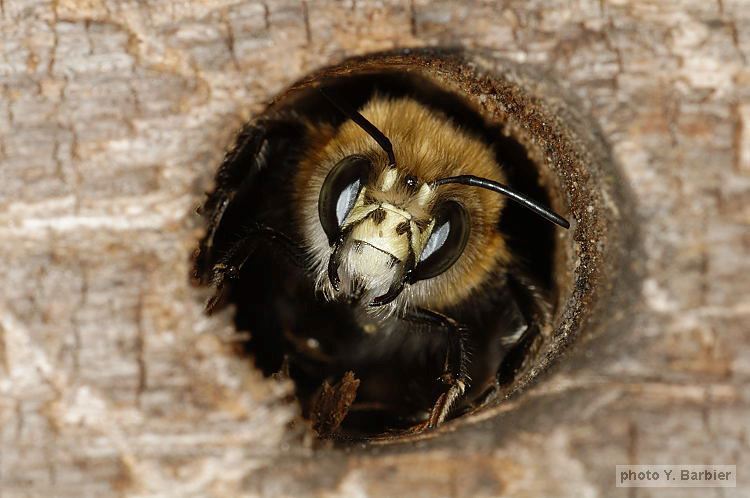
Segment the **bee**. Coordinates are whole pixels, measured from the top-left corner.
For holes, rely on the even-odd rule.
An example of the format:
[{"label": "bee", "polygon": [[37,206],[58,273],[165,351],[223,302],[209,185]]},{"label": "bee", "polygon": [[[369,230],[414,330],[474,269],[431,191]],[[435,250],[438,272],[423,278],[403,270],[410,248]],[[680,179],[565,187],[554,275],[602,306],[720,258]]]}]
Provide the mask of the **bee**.
[{"label": "bee", "polygon": [[412,97],[373,93],[356,109],[321,86],[315,91],[339,118],[332,120],[287,111],[266,116],[245,126],[217,172],[214,188],[201,209],[208,226],[194,257],[194,275],[201,282],[215,287],[206,309],[214,311],[230,300],[237,306],[238,324],[254,335],[256,361],[272,370],[278,368],[283,354],[301,397],[310,398],[323,381],[352,370],[361,381],[351,417],[364,413],[389,414],[413,433],[439,426],[460,406],[467,406],[494,385],[499,368],[512,349],[550,321],[548,304],[532,278],[518,265],[505,234],[500,230],[500,220],[510,201],[565,229],[570,225],[563,217],[508,185],[506,175],[491,144],[462,127],[453,117]]}]

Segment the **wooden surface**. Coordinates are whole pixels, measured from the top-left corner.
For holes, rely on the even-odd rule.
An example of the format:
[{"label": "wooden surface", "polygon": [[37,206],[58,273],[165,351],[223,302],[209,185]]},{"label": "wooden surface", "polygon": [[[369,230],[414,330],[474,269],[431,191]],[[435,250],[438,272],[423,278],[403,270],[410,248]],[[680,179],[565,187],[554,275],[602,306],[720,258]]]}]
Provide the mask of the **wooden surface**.
[{"label": "wooden surface", "polygon": [[[750,2],[739,0],[664,2],[447,2],[199,1],[0,0],[0,276],[0,497],[31,496],[497,496],[749,496],[750,492],[750,133]],[[291,386],[260,378],[248,362],[229,353],[232,331],[228,313],[207,320],[202,314],[203,295],[188,285],[188,257],[201,227],[193,211],[235,129],[267,100],[306,73],[350,55],[397,47],[435,45],[489,46],[511,60],[552,68],[599,122],[636,197],[645,275],[634,306],[624,310],[593,340],[577,346],[552,374],[502,409],[448,426],[447,433],[423,442],[383,447],[314,450],[299,428],[288,429],[296,408],[286,400]],[[723,490],[615,489],[614,465],[627,463],[696,463],[737,464],[739,488]]]}]

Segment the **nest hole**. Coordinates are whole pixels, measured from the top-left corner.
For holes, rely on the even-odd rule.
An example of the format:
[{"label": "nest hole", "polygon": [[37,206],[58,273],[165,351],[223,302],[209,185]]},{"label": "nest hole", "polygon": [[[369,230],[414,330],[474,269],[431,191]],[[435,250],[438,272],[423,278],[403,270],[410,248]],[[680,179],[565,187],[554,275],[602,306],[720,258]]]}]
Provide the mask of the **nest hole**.
[{"label": "nest hole", "polygon": [[[352,440],[387,437],[396,438],[426,416],[426,407],[442,392],[439,379],[446,346],[438,340],[424,342],[420,332],[401,339],[399,344],[385,351],[362,337],[351,317],[339,306],[328,303],[315,294],[308,275],[292,266],[275,248],[260,244],[248,259],[226,295],[226,302],[233,304],[236,330],[249,333],[249,339],[240,345],[242,354],[248,355],[266,376],[285,376],[293,380],[302,412],[321,436]],[[533,153],[512,132],[507,123],[485,115],[462,95],[419,72],[389,67],[321,75],[281,95],[261,116],[288,116],[336,126],[346,119],[309,84],[319,85],[352,108],[359,108],[375,95],[411,98],[449,117],[453,122],[491,146],[511,186],[546,206],[553,206],[566,196],[552,190]],[[558,309],[570,279],[567,267],[560,270],[562,240],[556,236],[556,227],[514,203],[507,203],[498,224],[519,264],[526,270],[550,304],[553,316],[559,316]],[[275,166],[249,184],[242,185],[223,218],[220,231],[215,234],[217,247],[226,246],[244,230],[249,216],[290,232],[291,237],[297,236],[288,219],[292,208],[285,180],[305,149],[303,139],[274,158]],[[514,390],[519,376],[533,367],[540,352],[538,337],[530,337],[508,349],[497,369],[494,382],[453,414],[453,418],[498,404],[506,394]],[[361,369],[353,368],[351,358],[369,354],[377,356],[377,360],[363,363]],[[478,350],[471,353],[475,360],[483,353]]]}]

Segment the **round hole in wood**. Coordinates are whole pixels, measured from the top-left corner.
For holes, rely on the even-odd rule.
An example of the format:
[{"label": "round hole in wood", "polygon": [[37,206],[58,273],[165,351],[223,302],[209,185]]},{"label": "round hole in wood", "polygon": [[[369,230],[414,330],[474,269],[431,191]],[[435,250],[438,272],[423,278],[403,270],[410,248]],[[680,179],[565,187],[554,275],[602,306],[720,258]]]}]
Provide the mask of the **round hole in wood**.
[{"label": "round hole in wood", "polygon": [[[196,254],[196,280],[215,287],[210,308],[233,304],[236,329],[251,333],[243,348],[266,375],[292,378],[303,413],[319,436],[343,440],[373,439],[391,441],[419,435],[440,433],[440,427],[468,414],[489,413],[538,379],[582,333],[595,310],[606,300],[635,243],[629,198],[595,122],[580,112],[581,106],[547,75],[479,51],[424,49],[375,54],[351,59],[311,74],[281,94],[239,134],[237,142],[217,174],[215,189],[202,209],[208,228]],[[396,319],[417,325],[384,326],[383,320],[362,320],[358,301],[327,299],[318,282],[328,277],[315,265],[316,247],[305,227],[305,209],[298,174],[302,164],[313,164],[323,148],[314,130],[328,130],[328,137],[373,99],[410,100],[434,113],[489,149],[504,173],[506,184],[538,203],[559,212],[572,223],[567,232],[507,199],[495,225],[512,257],[493,269],[493,285],[479,286],[457,302],[434,310],[468,327],[464,333],[469,389],[458,395],[445,420],[431,428],[435,403],[454,379],[445,379],[452,339],[442,325],[427,325],[398,315]]]}]

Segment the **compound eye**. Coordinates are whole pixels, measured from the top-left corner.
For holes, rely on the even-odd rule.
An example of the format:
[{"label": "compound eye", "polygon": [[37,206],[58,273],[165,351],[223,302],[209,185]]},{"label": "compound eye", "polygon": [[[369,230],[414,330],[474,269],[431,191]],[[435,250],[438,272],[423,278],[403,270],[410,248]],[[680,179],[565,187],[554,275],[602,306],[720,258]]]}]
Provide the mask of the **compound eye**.
[{"label": "compound eye", "polygon": [[364,156],[353,155],[343,159],[334,166],[326,177],[320,192],[318,208],[321,224],[331,244],[338,236],[340,227],[353,206],[363,186],[366,182],[371,169],[371,162]]},{"label": "compound eye", "polygon": [[460,203],[453,201],[448,201],[439,209],[433,231],[424,247],[418,263],[413,273],[413,281],[430,279],[443,273],[455,263],[463,252],[467,243],[470,231],[470,219],[468,213]]}]

